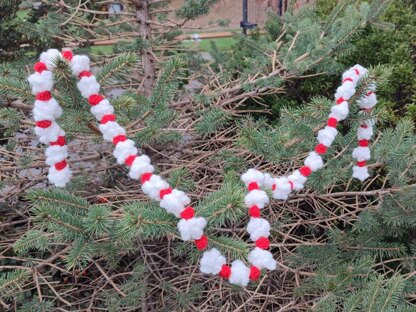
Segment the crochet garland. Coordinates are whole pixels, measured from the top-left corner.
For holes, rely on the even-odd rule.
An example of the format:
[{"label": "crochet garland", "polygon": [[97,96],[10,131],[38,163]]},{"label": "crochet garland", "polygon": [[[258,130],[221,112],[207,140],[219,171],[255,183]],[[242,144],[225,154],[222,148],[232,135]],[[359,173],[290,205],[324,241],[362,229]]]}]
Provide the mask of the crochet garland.
[{"label": "crochet garland", "polygon": [[[170,187],[168,183],[155,173],[148,156],[139,154],[134,141],[127,139],[125,129],[117,123],[113,107],[105,97],[99,94],[100,86],[95,77],[90,71],[90,61],[86,55],[73,55],[71,51],[60,52],[54,48],[41,54],[40,59],[34,66],[35,73],[29,76],[28,80],[36,97],[33,113],[36,124],[35,131],[41,142],[49,145],[46,151],[46,163],[50,166],[48,176],[49,181],[59,187],[65,186],[72,176],[67,161],[67,149],[64,132],[55,121],[63,112],[51,93],[53,86],[53,69],[58,58],[66,60],[69,64],[73,75],[79,79],[77,87],[83,97],[87,99],[92,113],[100,123],[99,128],[105,141],[111,142],[116,146],[113,154],[119,164],[130,166],[129,175],[132,179],[140,180],[143,192],[152,199],[158,201],[161,207],[181,219],[177,224],[182,240],[194,242],[198,250],[205,250],[208,246],[208,239],[204,232],[207,221],[202,217],[197,217],[193,208],[190,204],[191,200],[184,192]],[[349,112],[348,102],[355,93],[358,82],[367,75],[367,70],[360,65],[356,65],[343,74],[342,84],[335,93],[335,104],[332,108],[326,127],[318,132],[317,138],[319,143],[304,161],[304,166],[286,177],[274,178],[255,169],[250,169],[240,177],[248,189],[244,201],[250,217],[247,227],[247,231],[255,246],[248,255],[249,268],[240,260],[236,260],[229,266],[224,256],[215,248],[205,251],[200,262],[201,272],[220,276],[228,279],[231,284],[246,286],[250,280],[258,280],[262,269],[274,270],[277,264],[269,250],[270,223],[261,216],[261,211],[269,202],[269,198],[265,190],[271,190],[275,199],[287,199],[291,190],[299,190],[303,188],[308,176],[313,172],[323,167],[322,156],[332,144],[337,134],[336,126],[338,122],[346,118]],[[363,122],[357,132],[359,146],[353,150],[353,157],[357,159],[357,164],[353,168],[353,176],[363,181],[369,176],[366,162],[370,157],[368,142],[373,133],[372,128],[374,120],[370,119]],[[376,103],[375,86],[371,85],[357,102],[365,113],[369,113]]]}]

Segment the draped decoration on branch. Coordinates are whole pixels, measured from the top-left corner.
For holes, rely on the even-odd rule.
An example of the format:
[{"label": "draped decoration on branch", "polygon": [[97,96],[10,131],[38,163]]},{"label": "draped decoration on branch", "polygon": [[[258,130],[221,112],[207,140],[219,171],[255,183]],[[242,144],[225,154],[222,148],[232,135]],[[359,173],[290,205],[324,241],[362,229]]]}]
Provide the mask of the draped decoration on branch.
[{"label": "draped decoration on branch", "polygon": [[[64,187],[71,177],[71,172],[66,161],[67,151],[64,132],[55,121],[63,112],[51,93],[54,83],[53,71],[56,60],[60,58],[67,61],[74,76],[78,79],[77,88],[91,106],[91,112],[100,124],[99,128],[104,140],[110,142],[115,146],[113,154],[119,164],[124,164],[129,167],[129,178],[140,180],[143,192],[152,199],[159,202],[160,207],[180,219],[177,226],[183,241],[193,241],[198,250],[206,250],[209,244],[208,237],[203,233],[208,221],[204,218],[196,215],[190,199],[184,192],[171,188],[163,178],[156,174],[148,156],[140,155],[134,141],[127,138],[125,129],[117,123],[113,106],[100,92],[100,86],[95,77],[90,71],[90,61],[86,55],[73,55],[71,51],[60,51],[51,49],[41,54],[40,61],[34,65],[35,73],[29,76],[29,82],[36,97],[33,113],[36,124],[35,131],[41,142],[49,145],[46,151],[46,162],[50,167],[48,177],[50,182],[59,187]],[[200,267],[202,273],[218,275],[229,280],[231,284],[246,286],[250,280],[258,280],[262,269],[273,270],[277,267],[269,248],[270,223],[261,216],[261,210],[270,202],[266,191],[271,190],[274,199],[287,199],[292,190],[299,190],[303,188],[308,176],[313,172],[323,167],[322,156],[332,144],[337,134],[337,123],[348,116],[350,103],[355,100],[367,115],[376,104],[375,85],[370,84],[363,94],[355,90],[368,71],[360,65],[356,65],[343,74],[342,84],[335,93],[335,104],[332,108],[327,124],[317,135],[318,144],[305,160],[303,167],[286,176],[274,178],[255,169],[250,169],[240,177],[248,190],[244,200],[250,219],[247,226],[247,231],[254,245],[248,256],[249,267],[240,260],[234,260],[229,266],[225,257],[215,248],[205,251],[201,258]],[[360,126],[357,133],[359,146],[353,150],[353,157],[358,161],[353,168],[353,176],[363,181],[369,176],[366,162],[370,157],[368,142],[372,135],[373,119],[366,119]]]}]

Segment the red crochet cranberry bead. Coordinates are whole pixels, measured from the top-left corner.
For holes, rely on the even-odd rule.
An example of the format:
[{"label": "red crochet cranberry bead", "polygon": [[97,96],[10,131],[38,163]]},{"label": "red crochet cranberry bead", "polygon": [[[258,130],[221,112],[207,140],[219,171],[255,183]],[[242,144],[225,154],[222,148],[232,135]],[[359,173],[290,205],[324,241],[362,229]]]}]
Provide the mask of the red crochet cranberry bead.
[{"label": "red crochet cranberry bead", "polygon": [[73,57],[73,53],[71,51],[67,50],[66,51],[62,51],[62,57],[65,59],[69,61],[71,61]]},{"label": "red crochet cranberry bead", "polygon": [[193,208],[194,207],[189,206],[183,210],[180,214],[180,217],[183,219],[188,220],[194,217],[195,212]]},{"label": "red crochet cranberry bead", "polygon": [[55,167],[58,171],[64,169],[67,165],[67,164],[66,160],[62,160],[61,162],[55,163],[54,167],[55,165]]},{"label": "red crochet cranberry bead", "polygon": [[276,190],[277,186],[276,184],[273,184],[271,188],[273,191]]},{"label": "red crochet cranberry bead", "polygon": [[354,81],[350,78],[346,78],[343,80],[343,84],[344,83],[348,81],[352,82]]},{"label": "red crochet cranberry bead", "polygon": [[359,70],[354,68],[354,70],[357,76],[358,74],[359,76]]},{"label": "red crochet cranberry bead", "polygon": [[312,171],[309,167],[305,166],[302,166],[304,167],[300,168],[299,172],[300,170],[300,172],[304,177],[308,177],[312,172]]},{"label": "red crochet cranberry bead", "polygon": [[200,250],[204,250],[208,245],[208,237],[204,235],[199,239],[195,240],[194,239],[194,243],[197,249]]},{"label": "red crochet cranberry bead", "polygon": [[170,188],[166,188],[168,189],[162,189],[159,194],[159,196],[162,200],[164,197],[164,196],[169,194],[172,193],[172,189]]},{"label": "red crochet cranberry bead", "polygon": [[37,121],[36,124],[37,127],[45,129],[46,128],[50,127],[52,123],[52,121],[48,120],[44,120],[40,121]]},{"label": "red crochet cranberry bead", "polygon": [[38,93],[37,92],[36,99],[36,100],[45,101],[51,100],[52,96],[50,91],[43,91]]},{"label": "red crochet cranberry bead", "polygon": [[104,98],[104,97],[98,94],[94,94],[90,96],[88,100],[90,105],[94,106],[95,105],[96,105],[101,102]]},{"label": "red crochet cranberry bead", "polygon": [[369,91],[364,95],[369,96],[374,93],[371,91]]},{"label": "red crochet cranberry bead", "polygon": [[322,144],[318,144],[315,148],[316,153],[321,154],[325,154],[327,152],[327,148],[326,146]]},{"label": "red crochet cranberry bead", "polygon": [[293,182],[289,180],[288,182],[289,182],[291,189],[292,191],[294,187],[294,186]]},{"label": "red crochet cranberry bead", "polygon": [[249,276],[250,280],[254,281],[258,280],[261,274],[261,272],[259,268],[253,265],[250,268],[250,274]]},{"label": "red crochet cranberry bead", "polygon": [[128,156],[125,160],[125,164],[128,166],[132,166],[133,163],[136,157],[136,155],[132,155]]},{"label": "red crochet cranberry bead", "polygon": [[43,72],[41,71],[47,70],[46,64],[42,62],[36,62],[34,65],[34,70],[39,73]]},{"label": "red crochet cranberry bead", "polygon": [[366,165],[366,161],[365,160],[363,161],[357,161],[357,163],[356,163],[358,167],[364,167]]},{"label": "red crochet cranberry bead", "polygon": [[336,118],[331,117],[331,118],[328,119],[327,125],[330,127],[336,128],[337,124],[337,122],[338,122]]},{"label": "red crochet cranberry bead", "polygon": [[127,140],[125,139],[127,139],[125,135],[118,135],[114,137],[112,141],[113,144],[116,145],[120,142],[123,142]]},{"label": "red crochet cranberry bead", "polygon": [[152,175],[152,173],[144,173],[141,178],[141,183],[143,184],[148,181],[149,181]]},{"label": "red crochet cranberry bead", "polygon": [[270,245],[270,242],[268,238],[264,237],[260,237],[259,239],[255,241],[255,245],[260,248],[263,249],[268,249]]},{"label": "red crochet cranberry bead", "polygon": [[110,121],[114,121],[116,120],[116,116],[114,114],[110,114],[108,115],[104,115],[101,120],[100,122],[101,124],[105,124]]},{"label": "red crochet cranberry bead", "polygon": [[66,143],[65,137],[63,136],[59,136],[57,140],[58,141],[52,142],[50,142],[50,145],[53,146],[57,145],[62,146],[64,146]]},{"label": "red crochet cranberry bead", "polygon": [[223,278],[228,279],[230,277],[231,273],[231,269],[228,265],[224,264],[225,265],[222,265],[220,273],[219,271],[219,276]]},{"label": "red crochet cranberry bead", "polygon": [[81,79],[83,77],[91,77],[92,75],[92,73],[88,71],[82,71],[79,75],[79,79]]},{"label": "red crochet cranberry bead", "polygon": [[358,142],[360,147],[367,147],[369,143],[369,141],[364,139],[363,140],[359,140],[359,142]]},{"label": "red crochet cranberry bead", "polygon": [[344,100],[345,101],[343,97],[341,97],[337,99],[336,102],[337,104],[341,104]]},{"label": "red crochet cranberry bead", "polygon": [[252,217],[256,218],[260,217],[261,214],[260,209],[258,206],[255,205],[249,208],[249,215]]},{"label": "red crochet cranberry bead", "polygon": [[250,182],[248,185],[248,191],[250,191],[254,190],[259,189],[259,187],[257,183],[258,182]]},{"label": "red crochet cranberry bead", "polygon": [[369,125],[363,124],[361,125],[360,126],[360,127],[365,129],[369,127],[367,126]]}]

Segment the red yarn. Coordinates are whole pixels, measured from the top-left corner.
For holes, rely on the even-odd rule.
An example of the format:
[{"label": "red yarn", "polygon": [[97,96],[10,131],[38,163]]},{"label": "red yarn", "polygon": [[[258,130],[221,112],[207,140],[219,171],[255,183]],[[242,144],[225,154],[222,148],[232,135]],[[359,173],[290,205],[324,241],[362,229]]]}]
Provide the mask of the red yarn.
[{"label": "red yarn", "polygon": [[366,96],[369,96],[374,93],[372,91],[368,91],[366,94]]},{"label": "red yarn", "polygon": [[354,68],[354,70],[357,76],[358,74],[359,76],[359,70]]},{"label": "red yarn", "polygon": [[125,160],[125,164],[128,166],[132,166],[133,163],[136,157],[136,155],[132,155],[128,156]]},{"label": "red yarn", "polygon": [[300,168],[299,172],[300,170],[300,172],[304,177],[308,177],[312,172],[312,171],[309,167],[305,166],[302,166],[304,167]]},{"label": "red yarn", "polygon": [[168,189],[162,189],[159,194],[159,196],[162,200],[164,197],[164,196],[169,194],[172,193],[172,189],[170,188],[166,188]]},{"label": "red yarn", "polygon": [[316,153],[321,154],[321,155],[326,153],[327,152],[327,148],[326,146],[322,144],[318,144],[315,148]]},{"label": "red yarn", "polygon": [[66,160],[62,160],[61,162],[55,163],[55,165],[54,165],[57,170],[59,171],[63,169],[67,166],[67,164]]},{"label": "red yarn", "polygon": [[294,187],[293,182],[289,180],[290,181],[288,181],[291,187],[291,189],[292,191]]},{"label": "red yarn", "polygon": [[125,135],[118,135],[114,137],[112,141],[113,144],[116,145],[120,142],[123,142],[127,140],[125,139],[127,139]]},{"label": "red yarn", "polygon": [[260,237],[259,239],[255,241],[255,245],[260,248],[263,249],[268,249],[270,245],[270,242],[268,238],[264,237]]},{"label": "red yarn", "polygon": [[71,61],[73,57],[73,53],[71,51],[67,50],[66,51],[62,51],[62,57],[65,59],[69,61]]},{"label": "red yarn", "polygon": [[45,129],[46,128],[50,127],[52,123],[52,121],[48,120],[44,120],[40,121],[37,121],[36,124],[37,127]]},{"label": "red yarn", "polygon": [[114,114],[110,114],[108,115],[104,115],[101,120],[100,122],[101,124],[105,124],[110,121],[114,121],[116,120],[116,116]]},{"label": "red yarn", "polygon": [[369,127],[367,126],[369,125],[363,124],[361,125],[360,126],[360,127],[365,129]]},{"label": "red yarn", "polygon": [[58,145],[60,146],[64,146],[66,143],[65,137],[63,136],[59,136],[57,140],[58,141],[48,143],[52,146]]},{"label": "red yarn", "polygon": [[255,218],[259,218],[261,214],[260,209],[258,206],[255,205],[249,208],[249,214],[250,216]]},{"label": "red yarn", "polygon": [[277,185],[275,184],[273,184],[271,188],[273,191],[277,188]]},{"label": "red yarn", "polygon": [[231,276],[231,269],[228,265],[224,264],[225,265],[222,265],[220,273],[219,271],[219,276],[227,279]]},{"label": "red yarn", "polygon": [[50,91],[43,91],[38,93],[37,92],[36,99],[36,100],[45,101],[51,100],[52,96]]},{"label": "red yarn", "polygon": [[88,71],[82,71],[79,75],[79,79],[81,79],[83,77],[91,77],[92,75],[92,73]]},{"label": "red yarn", "polygon": [[330,127],[336,128],[337,124],[337,122],[338,122],[336,118],[331,117],[331,118],[328,119],[327,125]]},{"label": "red yarn", "polygon": [[341,97],[337,99],[336,102],[337,104],[341,104],[344,100],[345,101],[343,97]]},{"label": "red yarn", "polygon": [[98,94],[94,94],[90,96],[88,100],[90,105],[94,106],[95,105],[96,105],[101,102],[104,98],[104,97]]},{"label": "red yarn", "polygon": [[353,82],[354,81],[350,78],[345,78],[343,81],[343,83],[347,81]]},{"label": "red yarn", "polygon": [[194,207],[189,206],[183,210],[180,214],[180,217],[183,219],[188,220],[194,217],[195,212],[193,208]]},{"label": "red yarn", "polygon": [[366,161],[365,160],[363,161],[357,161],[357,166],[360,167],[364,167],[366,165]]},{"label": "red yarn", "polygon": [[42,62],[36,62],[34,65],[34,70],[39,73],[43,72],[41,71],[47,70],[46,64]]},{"label": "red yarn", "polygon": [[203,249],[207,248],[208,244],[208,237],[204,235],[202,235],[200,239],[194,240],[194,243],[198,250],[205,250]]},{"label": "red yarn", "polygon": [[259,268],[253,265],[250,268],[250,274],[249,276],[250,280],[254,281],[258,280],[261,274],[261,272]]},{"label": "red yarn", "polygon": [[141,178],[141,183],[143,184],[148,181],[149,181],[152,175],[152,173],[144,173]]},{"label": "red yarn", "polygon": [[254,190],[259,189],[259,187],[257,183],[258,182],[250,182],[248,185],[248,191],[250,191]]},{"label": "red yarn", "polygon": [[369,141],[364,139],[363,140],[359,140],[358,142],[360,147],[367,147],[369,143]]}]

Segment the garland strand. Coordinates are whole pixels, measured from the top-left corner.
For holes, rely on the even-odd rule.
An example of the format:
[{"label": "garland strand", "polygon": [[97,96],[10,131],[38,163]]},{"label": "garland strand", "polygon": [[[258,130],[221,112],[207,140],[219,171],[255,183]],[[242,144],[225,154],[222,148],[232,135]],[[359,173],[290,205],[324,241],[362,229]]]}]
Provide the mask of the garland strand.
[{"label": "garland strand", "polygon": [[[47,163],[51,165],[48,179],[57,186],[63,186],[69,181],[71,174],[65,160],[67,154],[63,131],[54,120],[62,114],[60,107],[50,94],[53,87],[53,77],[52,72],[56,58],[60,57],[68,61],[73,75],[79,79],[77,87],[81,94],[90,104],[92,113],[100,123],[99,128],[105,141],[111,142],[116,146],[113,154],[119,164],[130,166],[129,175],[132,179],[140,180],[143,192],[152,199],[158,201],[161,207],[181,219],[177,226],[183,241],[193,241],[198,250],[205,250],[208,246],[208,237],[203,233],[207,222],[205,218],[196,216],[189,197],[182,191],[171,188],[163,178],[156,174],[148,156],[144,155],[139,156],[134,141],[127,139],[125,129],[117,123],[113,107],[105,97],[99,94],[100,86],[95,77],[90,71],[89,58],[84,55],[74,55],[69,51],[63,51],[61,55],[58,50],[52,49],[41,54],[40,61],[34,65],[36,73],[28,78],[37,99],[35,103],[34,114],[37,124],[35,131],[40,137],[41,142],[49,144],[47,151]],[[269,250],[270,223],[261,216],[261,211],[269,202],[269,197],[264,190],[271,189],[274,199],[287,199],[291,190],[299,190],[303,188],[308,176],[313,172],[323,167],[322,156],[331,145],[337,134],[336,126],[338,122],[346,118],[348,114],[348,102],[355,93],[358,82],[367,75],[367,70],[358,64],[343,74],[343,82],[335,94],[336,104],[332,107],[327,126],[318,132],[318,144],[304,161],[304,166],[287,177],[274,178],[255,169],[250,169],[240,177],[248,189],[244,201],[250,217],[247,227],[247,231],[255,246],[248,255],[249,267],[240,260],[234,260],[229,267],[225,258],[215,247],[205,252],[201,258],[200,267],[202,273],[218,275],[229,280],[231,284],[246,286],[250,280],[258,280],[262,269],[274,270],[277,264]],[[353,176],[361,180],[369,177],[365,162],[370,156],[368,141],[371,137],[373,120],[362,123],[358,130],[359,147],[353,150],[353,157],[357,159],[357,165],[353,169]],[[376,104],[374,85],[359,101],[359,105],[367,112]],[[65,161],[65,167],[55,165]],[[37,105],[38,100],[43,103]],[[48,96],[42,96],[47,92]]]}]

